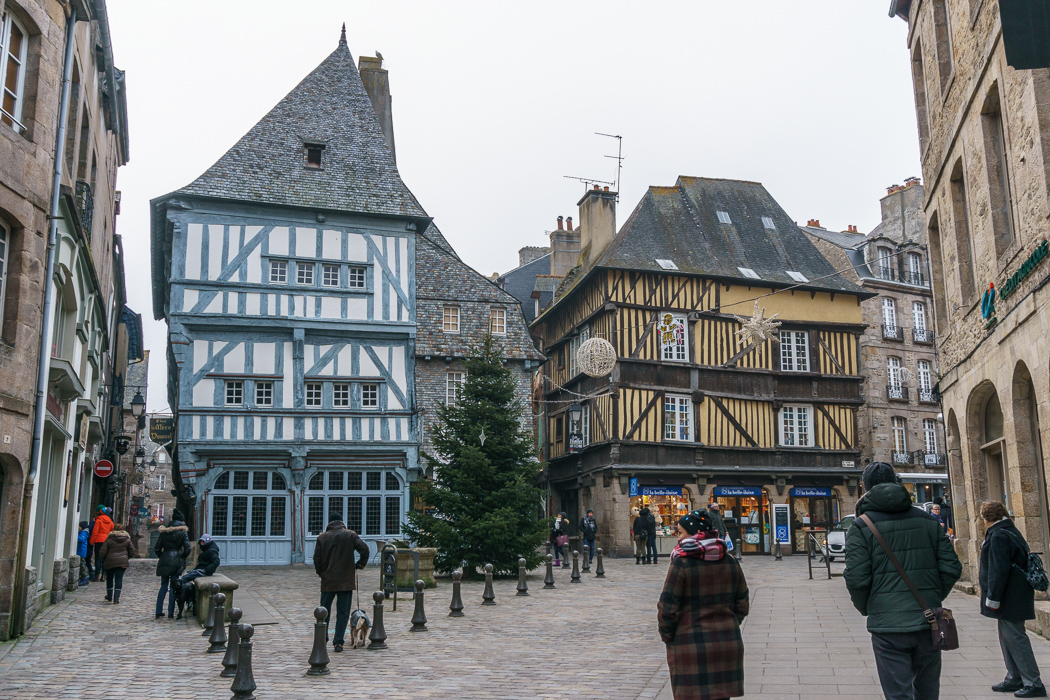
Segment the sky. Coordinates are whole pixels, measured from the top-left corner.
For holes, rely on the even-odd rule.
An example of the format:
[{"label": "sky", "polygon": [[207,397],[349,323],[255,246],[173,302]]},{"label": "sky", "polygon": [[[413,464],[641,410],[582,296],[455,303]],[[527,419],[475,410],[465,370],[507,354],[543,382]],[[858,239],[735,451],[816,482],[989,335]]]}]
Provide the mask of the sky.
[{"label": "sky", "polygon": [[679,174],[760,181],[798,224],[813,218],[829,229],[870,231],[880,220],[878,201],[889,186],[921,172],[904,21],[888,18],[889,0],[775,0],[623,2],[532,1],[288,0],[108,0],[115,64],[126,72],[131,161],[117,174],[123,209],[116,225],[124,243],[129,305],[143,316],[146,347],[152,351],[148,410],[166,411],[166,324],[153,320],[149,248],[149,200],[184,186],[201,174],[337,47],[342,22],[354,57],[382,52],[391,87],[397,160],[402,178],[464,260],[485,275],[517,267],[519,247],[545,244],[558,216],[574,216],[585,184],[568,176],[616,182],[616,140],[593,132],[621,135],[623,152],[618,222],[625,221],[649,185],[673,185]]}]

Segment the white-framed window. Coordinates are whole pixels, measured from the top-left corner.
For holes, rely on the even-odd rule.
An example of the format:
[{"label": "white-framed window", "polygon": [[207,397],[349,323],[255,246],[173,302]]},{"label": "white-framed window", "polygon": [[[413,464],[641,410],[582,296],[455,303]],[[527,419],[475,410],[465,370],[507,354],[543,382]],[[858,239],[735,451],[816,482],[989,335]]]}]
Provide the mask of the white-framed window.
[{"label": "white-framed window", "polygon": [[664,439],[678,441],[692,441],[692,400],[688,397],[667,395],[664,399]]},{"label": "white-framed window", "polygon": [[914,340],[917,342],[928,342],[931,340],[928,336],[927,317],[925,303],[916,301],[912,303],[913,329]]},{"label": "white-framed window", "polygon": [[895,461],[903,461],[896,458],[897,455],[902,455],[907,452],[906,423],[904,417],[892,417],[891,422],[892,427],[893,449],[895,454]]},{"label": "white-framed window", "polygon": [[255,381],[255,406],[273,406],[273,381]]},{"label": "white-framed window", "polygon": [[340,284],[340,266],[332,264],[323,264],[322,269],[322,285],[326,287],[338,287]]},{"label": "white-framed window", "polygon": [[907,263],[909,279],[908,280],[909,284],[925,286],[925,282],[922,255],[913,252],[907,254]]},{"label": "white-framed window", "polygon": [[243,405],[243,380],[225,380],[225,405],[230,406],[238,406]]},{"label": "white-framed window", "polygon": [[362,408],[368,409],[371,408],[378,408],[379,404],[379,397],[378,384],[374,383],[366,383],[361,385],[362,399],[361,397]]},{"label": "white-framed window", "polygon": [[465,380],[465,374],[461,372],[450,371],[446,373],[446,404],[450,406],[455,406],[460,398],[463,384]]},{"label": "white-framed window", "polygon": [[582,404],[582,406],[580,431],[584,447],[590,443],[590,429],[591,407],[589,403]]},{"label": "white-framed window", "polygon": [[781,408],[780,415],[781,444],[788,446],[812,446],[812,407],[805,405],[786,405]]},{"label": "white-framed window", "polygon": [[308,407],[322,407],[322,383],[318,382],[309,382],[305,384],[305,405]]},{"label": "white-framed window", "polygon": [[284,260],[270,260],[270,282],[276,284],[287,284],[287,279],[288,263]]},{"label": "white-framed window", "polygon": [[296,268],[297,274],[296,283],[300,285],[314,285],[314,279],[315,265],[312,263],[306,263],[298,262]]},{"label": "white-framed window", "polygon": [[775,223],[771,217],[761,217],[762,222],[765,229],[776,230]]},{"label": "white-framed window", "polygon": [[9,12],[4,12],[0,21],[0,89],[2,93],[0,121],[15,128],[19,133],[22,129],[20,123],[24,97],[24,89],[28,39],[27,33]]},{"label": "white-framed window", "polygon": [[717,217],[720,223],[725,224],[731,224],[731,219],[729,213],[724,211],[717,211]]},{"label": "white-framed window", "polygon": [[900,358],[894,357],[887,357],[887,377],[888,385],[891,390],[900,390],[902,386],[902,381],[901,362]]},{"label": "white-framed window", "polygon": [[333,407],[340,408],[348,408],[351,404],[351,392],[349,383],[333,383]]},{"label": "white-framed window", "polygon": [[933,402],[934,398],[933,393],[932,366],[928,360],[918,360],[917,365],[917,369],[919,393],[919,400],[925,402]]},{"label": "white-framed window", "polygon": [[157,490],[164,490],[166,487],[166,475],[162,473],[155,476],[157,486]]},{"label": "white-framed window", "polygon": [[893,251],[887,247],[877,247],[878,274],[881,279],[888,280],[892,280],[896,277],[893,273]]},{"label": "white-framed window", "polygon": [[502,335],[506,334],[506,309],[499,307],[491,307],[490,312],[490,333],[496,335]]},{"label": "white-framed window", "polygon": [[679,315],[664,313],[659,326],[662,359],[666,361],[674,361],[681,362],[688,361],[688,327],[685,315]]},{"label": "white-framed window", "polygon": [[2,219],[0,221],[0,322],[2,322],[4,311],[4,300],[6,296],[6,282],[8,274],[8,260],[10,256],[10,243],[11,241],[10,230]]},{"label": "white-framed window", "polygon": [[808,354],[809,352],[808,331],[780,331],[781,371],[809,372]]},{"label": "white-framed window", "polygon": [[938,446],[937,424],[934,419],[923,419],[924,446],[926,453],[936,455],[938,452]]},{"label": "white-framed window", "polygon": [[585,326],[580,329],[577,335],[570,340],[568,349],[569,355],[569,377],[575,377],[579,371],[577,360],[577,356],[581,345],[590,338],[589,326]]},{"label": "white-framed window", "polygon": [[306,534],[309,539],[324,533],[331,515],[338,515],[347,528],[362,535],[397,535],[401,533],[401,526],[403,486],[396,473],[373,471],[324,471],[316,472],[308,481],[306,499]]},{"label": "white-framed window", "polygon": [[216,480],[212,493],[210,534],[214,537],[225,538],[252,538],[267,537],[288,538],[290,533],[287,483],[282,474],[276,472],[237,470],[223,472]]},{"label": "white-framed window", "polygon": [[897,325],[897,318],[895,300],[891,298],[882,298],[882,304],[883,320],[884,328],[888,331],[896,331]]},{"label": "white-framed window", "polygon": [[362,267],[350,267],[348,270],[348,287],[362,289],[366,287],[366,268]]},{"label": "white-framed window", "polygon": [[457,306],[443,306],[443,326],[442,331],[447,332],[458,333],[460,329],[460,308]]}]

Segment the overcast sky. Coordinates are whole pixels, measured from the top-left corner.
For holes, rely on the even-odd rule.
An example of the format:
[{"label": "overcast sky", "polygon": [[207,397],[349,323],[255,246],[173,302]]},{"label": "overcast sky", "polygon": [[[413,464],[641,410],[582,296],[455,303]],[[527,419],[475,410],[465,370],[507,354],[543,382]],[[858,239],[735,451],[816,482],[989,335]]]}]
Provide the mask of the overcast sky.
[{"label": "overcast sky", "polygon": [[671,185],[680,174],[759,181],[798,223],[817,218],[828,229],[870,231],[879,221],[878,201],[887,186],[921,173],[904,21],[887,17],[889,0],[774,0],[623,2],[496,2],[312,0],[182,0],[175,2],[108,0],[116,64],[127,72],[131,162],[118,173],[123,209],[116,228],[124,240],[130,306],[143,315],[147,348],[153,351],[148,402],[150,411],[166,410],[165,323],[153,320],[149,268],[149,200],[184,186],[204,171],[336,47],[343,21],[354,57],[382,52],[390,76],[398,165],[404,180],[461,256],[484,275],[516,267],[519,247],[545,244],[558,215],[572,216],[585,186],[565,175],[615,181],[615,141],[592,133],[622,134],[624,159],[618,221],[624,221],[649,185]]}]

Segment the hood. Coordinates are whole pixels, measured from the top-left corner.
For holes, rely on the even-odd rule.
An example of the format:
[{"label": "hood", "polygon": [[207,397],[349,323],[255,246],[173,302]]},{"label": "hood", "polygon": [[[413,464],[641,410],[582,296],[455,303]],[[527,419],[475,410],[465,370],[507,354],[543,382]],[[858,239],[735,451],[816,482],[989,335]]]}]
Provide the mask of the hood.
[{"label": "hood", "polygon": [[158,531],[162,534],[173,532],[188,532],[188,528],[186,525],[179,523],[181,524],[173,524],[170,526],[159,526]]},{"label": "hood", "polygon": [[996,531],[1012,531],[1016,533],[1020,536],[1020,533],[1011,519],[1007,518],[1002,519],[987,528],[985,539],[987,539]]},{"label": "hood", "polygon": [[116,541],[130,539],[128,532],[121,530],[114,530],[107,535],[107,539],[112,539]]},{"label": "hood", "polygon": [[96,520],[101,520],[105,522],[108,522],[112,523],[112,519],[106,514],[104,513],[100,513],[96,516]]},{"label": "hood", "polygon": [[333,531],[346,529],[345,524],[341,521],[330,521],[325,531]]},{"label": "hood", "polygon": [[875,486],[858,501],[856,512],[858,516],[870,511],[894,513],[907,511],[913,505],[910,493],[903,485],[892,483],[883,483]]},{"label": "hood", "polygon": [[202,552],[208,550],[218,550],[219,548],[218,544],[214,541],[210,541],[200,546],[200,551]]}]

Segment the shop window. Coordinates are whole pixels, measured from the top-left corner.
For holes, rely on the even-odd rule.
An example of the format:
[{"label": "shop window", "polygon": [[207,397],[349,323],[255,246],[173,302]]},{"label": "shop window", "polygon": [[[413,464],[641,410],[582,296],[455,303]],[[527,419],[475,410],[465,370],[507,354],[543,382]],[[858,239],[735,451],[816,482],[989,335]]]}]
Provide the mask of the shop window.
[{"label": "shop window", "polygon": [[664,439],[678,441],[692,441],[692,402],[690,398],[678,396],[664,396]]},{"label": "shop window", "polygon": [[0,20],[0,93],[2,93],[0,121],[20,132],[24,129],[21,121],[25,90],[25,78],[28,43],[28,36],[25,30],[10,13],[4,12]]},{"label": "shop window", "polygon": [[274,537],[285,538],[287,534],[287,507],[286,482],[280,474],[265,470],[235,470],[232,477],[232,485],[229,471],[224,472],[216,481],[211,500],[212,512],[211,535],[218,538],[235,537]]},{"label": "shop window", "polygon": [[494,335],[502,335],[506,334],[506,309],[498,307],[492,307],[490,310],[490,333]]},{"label": "shop window", "polygon": [[809,372],[809,348],[808,331],[781,331],[780,338],[781,370],[795,372]]},{"label": "shop window", "polygon": [[662,321],[659,327],[663,361],[688,362],[688,328],[685,316],[666,313],[662,315]]},{"label": "shop window", "polygon": [[308,407],[322,407],[322,383],[307,382],[305,386],[305,405]]},{"label": "shop window", "polygon": [[239,406],[243,404],[243,380],[226,380],[225,385],[225,405],[230,406]]},{"label": "shop window", "polygon": [[368,472],[364,480],[360,471],[347,472],[337,469],[318,472],[310,479],[306,496],[307,518],[307,534],[314,537],[325,531],[329,518],[337,514],[348,528],[360,534],[381,535],[398,535],[401,531],[401,483],[394,472]]},{"label": "shop window", "polygon": [[812,408],[804,405],[785,405],[780,412],[781,444],[787,446],[798,446],[803,447],[812,446]]}]

